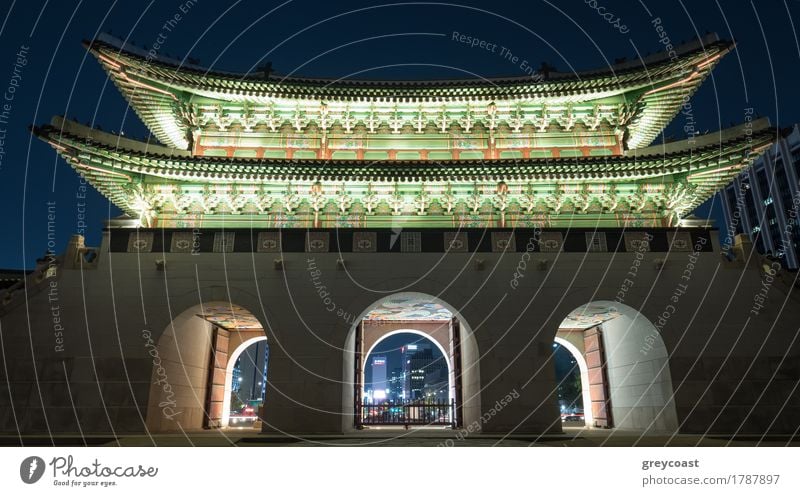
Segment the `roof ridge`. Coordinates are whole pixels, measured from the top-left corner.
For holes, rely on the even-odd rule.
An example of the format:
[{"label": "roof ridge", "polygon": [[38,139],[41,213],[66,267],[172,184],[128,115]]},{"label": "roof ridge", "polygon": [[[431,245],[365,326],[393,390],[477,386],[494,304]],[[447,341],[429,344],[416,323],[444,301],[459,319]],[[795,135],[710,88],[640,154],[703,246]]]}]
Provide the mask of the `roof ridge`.
[{"label": "roof ridge", "polygon": [[328,77],[279,75],[272,73],[265,79],[262,71],[248,73],[210,68],[157,54],[153,57],[141,48],[113,36],[104,33],[93,40],[84,40],[83,45],[90,51],[101,45],[116,49],[118,53],[145,61],[149,64],[176,69],[176,71],[200,73],[206,76],[219,76],[238,79],[243,82],[259,82],[279,84],[317,84],[351,86],[365,85],[370,86],[438,86],[478,85],[494,83],[538,83],[588,79],[611,75],[625,74],[651,68],[655,65],[665,65],[690,54],[708,51],[709,46],[717,46],[729,51],[735,45],[735,41],[722,39],[715,33],[709,33],[695,40],[681,44],[670,51],[663,50],[647,56],[609,65],[573,72],[549,71],[547,77],[540,79],[534,78],[529,75],[501,76],[493,76],[482,78],[403,80],[373,79],[355,79]]}]

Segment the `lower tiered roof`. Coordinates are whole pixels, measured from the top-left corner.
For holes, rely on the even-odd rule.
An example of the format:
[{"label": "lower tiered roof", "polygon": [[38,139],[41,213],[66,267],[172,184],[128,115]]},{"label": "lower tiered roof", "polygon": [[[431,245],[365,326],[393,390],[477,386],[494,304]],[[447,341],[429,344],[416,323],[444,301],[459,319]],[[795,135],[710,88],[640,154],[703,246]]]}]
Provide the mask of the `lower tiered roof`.
[{"label": "lower tiered roof", "polygon": [[690,212],[744,169],[777,135],[765,118],[688,140],[633,150],[618,156],[494,160],[388,161],[198,157],[187,151],[151,145],[106,133],[57,117],[48,125],[33,128],[34,134],[54,147],[78,173],[129,215],[139,218],[143,226],[204,226],[242,223],[273,227],[316,225],[343,226],[392,226],[401,223],[435,226],[460,224],[490,226],[504,224],[555,226],[574,225],[670,225]]}]

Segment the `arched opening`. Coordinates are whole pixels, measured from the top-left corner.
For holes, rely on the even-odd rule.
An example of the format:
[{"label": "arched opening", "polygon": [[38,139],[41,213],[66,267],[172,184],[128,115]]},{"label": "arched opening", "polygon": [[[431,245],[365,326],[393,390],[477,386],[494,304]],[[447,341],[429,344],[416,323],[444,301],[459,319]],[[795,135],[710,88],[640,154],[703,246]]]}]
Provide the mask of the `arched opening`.
[{"label": "arched opening", "polygon": [[230,355],[226,369],[223,411],[221,425],[223,427],[259,429],[259,425],[261,421],[261,413],[265,403],[267,374],[269,355],[269,347],[266,336],[258,336],[249,338],[240,344]]},{"label": "arched opening", "polygon": [[447,350],[438,342],[429,338],[425,333],[414,329],[400,329],[386,334],[370,346],[365,355],[361,393],[361,403],[365,409],[362,420],[362,425],[406,425],[405,421],[428,426],[453,424],[452,413],[454,405],[454,388],[453,373]]},{"label": "arched opening", "polygon": [[152,358],[153,374],[148,404],[147,423],[149,432],[188,431],[224,427],[230,415],[230,395],[232,375],[236,360],[247,347],[246,343],[250,344],[267,340],[263,326],[253,314],[241,306],[228,302],[210,302],[196,305],[182,312],[169,323],[160,336],[155,336],[149,331],[144,331],[145,349]]},{"label": "arched opening", "polygon": [[596,301],[577,308],[566,317],[559,327],[555,341],[573,355],[580,370],[582,398],[586,425],[594,427],[627,429],[645,432],[675,432],[678,426],[666,347],[656,327],[638,311],[619,302]]},{"label": "arched opening", "polygon": [[[404,428],[415,426],[457,426],[476,419],[480,414],[479,379],[477,343],[468,325],[456,310],[438,298],[420,293],[400,293],[380,299],[364,310],[348,335],[344,351],[344,377],[346,385],[343,395],[344,413],[343,429],[349,430],[362,428],[396,426]],[[373,358],[377,349],[382,354],[376,369],[376,374],[383,374],[382,368],[395,360],[389,360],[381,343],[388,343],[389,349],[412,345],[395,351],[409,362],[395,372],[396,382],[402,376],[403,396],[391,392],[374,394],[381,387],[373,385],[372,372],[364,369],[375,366]],[[373,410],[377,398],[377,404],[392,398],[393,409],[380,407]],[[428,372],[422,364],[435,364],[438,360],[442,366]],[[416,386],[411,388],[412,370]],[[392,378],[392,370],[388,370],[388,380]],[[373,395],[367,394],[371,387]]]}]

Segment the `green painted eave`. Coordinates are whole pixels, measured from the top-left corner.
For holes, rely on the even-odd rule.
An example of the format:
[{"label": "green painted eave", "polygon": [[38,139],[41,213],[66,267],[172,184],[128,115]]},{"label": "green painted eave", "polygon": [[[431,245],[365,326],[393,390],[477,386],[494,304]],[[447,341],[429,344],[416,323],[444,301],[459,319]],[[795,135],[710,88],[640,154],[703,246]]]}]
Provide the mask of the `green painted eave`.
[{"label": "green painted eave", "polygon": [[[288,122],[286,108],[315,109],[327,104],[333,113],[332,119],[340,119],[352,111],[355,119],[364,122],[365,108],[377,106],[384,114],[417,112],[433,113],[440,107],[456,122],[466,114],[457,108],[467,103],[473,105],[476,118],[485,122],[488,118],[486,106],[492,103],[504,108],[528,107],[525,122],[532,125],[539,119],[546,119],[544,111],[537,113],[536,108],[549,105],[626,105],[625,118],[609,124],[626,129],[626,147],[633,149],[647,146],[659,134],[708,75],[720,57],[731,49],[732,43],[709,37],[691,47],[679,49],[675,58],[660,54],[643,64],[625,63],[604,70],[573,74],[556,74],[542,80],[527,78],[500,78],[484,80],[432,81],[336,81],[304,78],[256,77],[180,66],[156,59],[149,60],[141,54],[99,39],[87,45],[143,121],[161,141],[177,148],[188,149],[191,130],[196,128],[193,107],[198,105],[241,106],[271,105],[285,108],[284,112],[258,111],[255,121],[276,118],[282,123]],[[508,109],[504,118],[507,122],[512,114]],[[308,115],[309,122],[313,122],[315,115]]]}]

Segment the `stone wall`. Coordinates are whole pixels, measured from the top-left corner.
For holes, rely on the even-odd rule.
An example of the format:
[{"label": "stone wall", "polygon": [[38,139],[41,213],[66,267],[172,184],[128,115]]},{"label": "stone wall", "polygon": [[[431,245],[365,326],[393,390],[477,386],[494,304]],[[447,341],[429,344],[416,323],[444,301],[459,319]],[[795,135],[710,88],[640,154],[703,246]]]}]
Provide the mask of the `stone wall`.
[{"label": "stone wall", "polygon": [[[751,314],[754,298],[763,288],[758,268],[725,260],[716,252],[701,253],[693,260],[690,253],[532,253],[521,276],[515,278],[522,253],[394,253],[197,253],[109,253],[107,233],[95,267],[90,270],[59,269],[57,275],[59,321],[63,327],[62,351],[56,351],[52,297],[46,288],[30,285],[27,299],[4,304],[1,316],[2,352],[0,399],[0,426],[3,432],[141,432],[165,428],[146,420],[153,406],[153,358],[147,346],[148,336],[160,345],[172,321],[201,301],[231,301],[251,311],[264,325],[270,344],[270,353],[265,430],[296,433],[340,433],[351,423],[352,369],[348,369],[347,356],[352,347],[353,320],[386,294],[411,291],[435,296],[457,311],[475,345],[463,378],[477,394],[465,399],[465,417],[479,422],[483,432],[560,432],[553,366],[542,366],[551,356],[553,339],[565,315],[585,303],[624,296],[623,303],[638,310],[659,329],[667,354],[678,424],[681,432],[793,432],[800,417],[800,393],[794,388],[800,376],[800,350],[795,340],[800,313],[796,301],[773,286],[759,315]],[[331,300],[325,302],[309,274],[308,258],[312,256]],[[205,339],[200,332],[197,339],[181,340],[187,350],[203,350]],[[486,413],[513,391],[517,395],[501,409]],[[637,259],[640,263],[632,286],[625,282]],[[187,395],[196,387],[186,383]]]}]

